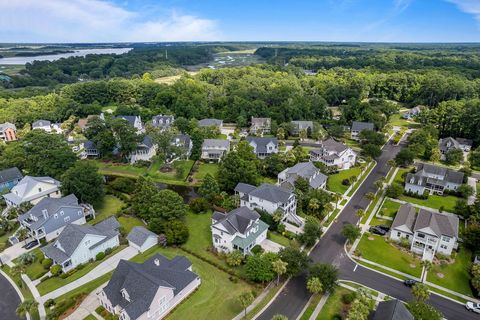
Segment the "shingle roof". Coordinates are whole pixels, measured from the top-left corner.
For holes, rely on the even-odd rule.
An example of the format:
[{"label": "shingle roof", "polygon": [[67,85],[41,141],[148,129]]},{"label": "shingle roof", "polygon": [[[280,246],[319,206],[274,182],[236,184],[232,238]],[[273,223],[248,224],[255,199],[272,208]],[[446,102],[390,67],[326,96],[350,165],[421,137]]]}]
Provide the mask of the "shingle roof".
[{"label": "shingle roof", "polygon": [[328,151],[331,152],[336,152],[337,154],[342,152],[348,148],[347,146],[342,143],[339,142],[332,138],[328,138],[330,139],[325,140],[320,143],[322,147],[323,148]]},{"label": "shingle roof", "polygon": [[141,143],[138,144],[137,149],[145,149],[143,148],[151,149],[154,145],[154,143],[151,137],[147,135],[145,135]]},{"label": "shingle roof", "polygon": [[401,301],[394,299],[396,300],[384,301],[379,303],[375,312],[371,320],[413,320],[414,318],[412,315]]},{"label": "shingle roof", "polygon": [[256,153],[267,153],[267,146],[269,143],[273,143],[274,145],[278,147],[278,142],[277,138],[271,137],[256,137],[250,136],[246,138],[246,139],[249,144],[255,144],[256,146],[256,150],[255,148]]},{"label": "shingle roof", "polygon": [[178,145],[183,147],[187,147],[190,145],[191,141],[191,139],[189,135],[183,134],[178,134],[172,137],[172,143],[178,144]]},{"label": "shingle roof", "polygon": [[140,247],[142,246],[149,237],[157,237],[157,235],[143,227],[139,226],[137,226],[132,229],[130,233],[128,234],[127,239]]},{"label": "shingle roof", "polygon": [[395,217],[391,227],[393,229],[399,229],[406,232],[413,234],[414,230],[414,226],[416,215],[416,208],[409,204],[402,204],[399,209]]},{"label": "shingle roof", "polygon": [[[464,173],[456,171],[443,167],[429,164],[425,163],[416,163],[416,171],[414,174],[408,173],[406,181],[410,183],[409,180],[413,177],[415,181],[413,182],[417,185],[421,178],[423,178],[421,185],[425,185],[427,179],[429,181],[436,184],[444,184],[447,182],[458,184],[463,184]],[[429,175],[437,175],[443,177],[443,179],[429,178]]]},{"label": "shingle roof", "polygon": [[309,128],[313,130],[313,121],[291,121],[291,122],[296,128],[296,130],[304,130]]},{"label": "shingle roof", "polygon": [[374,130],[374,125],[373,123],[365,122],[353,121],[351,129],[351,131],[356,131],[360,132],[364,130]]},{"label": "shingle roof", "polygon": [[198,126],[203,127],[216,126],[220,126],[223,124],[223,120],[207,118],[208,119],[203,119],[198,121]]},{"label": "shingle roof", "polygon": [[228,231],[232,235],[238,232],[244,235],[250,226],[251,227],[253,222],[254,222],[260,218],[260,216],[257,212],[250,209],[246,207],[241,207],[236,209],[235,209],[226,214],[223,214],[219,212],[215,212],[212,218],[217,221],[213,225],[219,224],[223,225]]},{"label": "shingle roof", "polygon": [[96,146],[94,142],[90,140],[88,140],[84,142],[84,148],[87,149],[97,149]]},{"label": "shingle roof", "polygon": [[252,125],[265,126],[266,126],[270,125],[271,121],[271,118],[262,118],[252,117],[251,120]]},{"label": "shingle roof", "polygon": [[0,171],[0,184],[23,178],[23,176],[19,169],[17,167],[14,167],[6,169]]},{"label": "shingle roof", "polygon": [[[288,178],[288,182],[293,185],[297,178],[297,177],[301,177],[305,179],[309,180],[310,186],[315,189],[319,187],[325,183],[328,177],[322,173],[320,171],[313,163],[309,162],[302,162],[297,164],[290,168],[286,169],[286,174]],[[310,180],[314,175],[316,175],[314,179]]]},{"label": "shingle roof", "polygon": [[414,227],[414,232],[426,228],[430,228],[434,232],[437,237],[439,237],[443,235],[451,237],[458,237],[458,233],[459,219],[456,215],[444,213],[440,213],[429,211],[424,209],[420,209],[419,213],[416,220]]},{"label": "shingle roof", "polygon": [[238,183],[235,188],[234,191],[236,192],[247,193],[247,194],[251,192],[252,190],[256,189],[256,187],[252,185],[244,183]]},{"label": "shingle roof", "polygon": [[460,138],[456,138],[457,142],[462,145],[472,146],[473,142],[474,141],[470,139]]},{"label": "shingle roof", "polygon": [[123,119],[129,122],[130,124],[130,125],[134,126],[136,118],[138,117],[136,116],[127,115],[129,116],[119,115],[117,115],[119,116],[115,116],[114,119]]},{"label": "shingle roof", "polygon": [[0,124],[0,131],[2,131],[2,132],[7,129],[11,129],[16,130],[16,126],[14,124],[7,122]]},{"label": "shingle roof", "polygon": [[157,115],[152,118],[152,123],[154,127],[168,127],[172,125],[174,121],[174,116],[172,115]]},{"label": "shingle roof", "polygon": [[38,120],[32,123],[32,129],[39,127],[50,126],[51,124],[51,122],[47,120]]},{"label": "shingle roof", "polygon": [[121,226],[120,224],[115,217],[112,216],[102,221],[95,224],[95,228],[99,229],[100,230],[118,230]]},{"label": "shingle roof", "polygon": [[202,144],[202,149],[229,149],[230,147],[230,143],[228,140],[216,139],[204,139],[203,143]]},{"label": "shingle roof", "polygon": [[[25,176],[16,186],[12,188],[12,192],[4,195],[4,198],[16,204],[34,199],[41,196],[41,195],[45,195],[57,190],[60,185],[60,182],[50,177],[39,177]],[[49,184],[50,188],[40,192],[36,189],[39,183]],[[31,196],[27,195],[34,189],[37,191]]]},{"label": "shingle roof", "polygon": [[249,195],[275,203],[283,203],[287,202],[292,194],[291,190],[277,186],[265,183],[250,192]]}]

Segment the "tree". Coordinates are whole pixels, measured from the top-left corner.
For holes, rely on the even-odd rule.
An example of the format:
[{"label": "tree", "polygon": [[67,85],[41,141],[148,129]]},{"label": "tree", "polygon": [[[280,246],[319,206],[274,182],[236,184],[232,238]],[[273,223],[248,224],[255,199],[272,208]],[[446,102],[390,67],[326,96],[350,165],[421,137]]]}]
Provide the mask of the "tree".
[{"label": "tree", "polygon": [[230,266],[234,267],[238,266],[243,262],[244,258],[244,257],[243,253],[238,250],[235,250],[227,254],[226,259],[227,264]]},{"label": "tree", "polygon": [[241,182],[256,185],[259,176],[258,174],[257,167],[255,161],[251,160],[246,160],[241,157],[236,151],[232,151],[226,155],[224,159],[220,164],[219,168],[218,181],[220,185],[222,190],[229,191],[233,190],[238,183]]},{"label": "tree", "polygon": [[362,216],[366,213],[365,212],[363,209],[357,209],[355,213],[357,217],[361,217],[359,218],[364,217]]},{"label": "tree", "polygon": [[112,131],[116,141],[116,144],[120,153],[120,156],[126,156],[132,152],[137,148],[137,144],[141,141],[141,136],[137,135],[136,129],[127,121],[121,118],[118,118],[111,121],[111,125]]},{"label": "tree", "polygon": [[36,257],[34,253],[32,252],[26,252],[22,254],[18,257],[19,264],[24,265],[24,266],[32,264],[36,259]]},{"label": "tree", "polygon": [[150,179],[142,177],[139,177],[135,185],[135,189],[132,196],[131,201],[132,209],[137,215],[143,219],[148,219],[149,217],[153,217],[157,215],[157,213],[151,205],[151,201],[158,194],[158,190],[154,183]]},{"label": "tree", "polygon": [[148,226],[151,231],[158,234],[164,234],[166,238],[168,245],[177,245],[184,244],[188,239],[189,235],[189,231],[186,223],[181,220],[164,221],[164,220],[158,218],[150,219]]},{"label": "tree", "polygon": [[461,196],[461,197],[466,199],[474,194],[474,190],[473,189],[470,185],[465,184],[461,184],[457,189],[457,191]]},{"label": "tree", "polygon": [[379,146],[374,144],[369,144],[362,145],[362,153],[363,155],[368,157],[375,158],[379,157],[382,153],[382,152]]},{"label": "tree", "polygon": [[391,159],[387,161],[387,164],[391,167],[393,168],[394,167],[397,165],[394,159]]},{"label": "tree", "polygon": [[408,166],[412,164],[415,158],[415,152],[414,152],[409,148],[404,148],[399,151],[395,157],[395,162],[398,166],[402,166],[404,167]]},{"label": "tree", "polygon": [[31,313],[35,311],[36,310],[38,306],[38,302],[34,300],[30,299],[27,299],[22,302],[19,305],[16,310],[16,314],[20,317],[23,318],[25,317],[27,313]]},{"label": "tree", "polygon": [[430,158],[431,161],[434,162],[439,162],[441,158],[441,153],[439,149],[438,148],[434,148],[432,151]]},{"label": "tree", "polygon": [[161,156],[164,161],[171,160],[175,157],[181,158],[185,154],[186,150],[184,147],[178,146],[174,143],[175,132],[172,130],[161,130],[160,128],[156,128],[148,127],[147,132],[151,135],[152,139],[157,146],[157,154]]},{"label": "tree", "polygon": [[321,237],[322,233],[322,228],[318,220],[314,219],[307,219],[306,224],[305,222],[303,233],[299,235],[299,241],[303,244],[309,247],[315,244],[316,241]]},{"label": "tree", "polygon": [[476,252],[480,250],[480,223],[474,222],[469,224],[468,224],[463,236],[464,237],[462,237],[467,248],[468,248],[474,252]]},{"label": "tree", "polygon": [[310,186],[309,182],[304,178],[303,177],[299,177],[294,181],[295,190],[298,190],[302,192],[306,192],[309,190]]},{"label": "tree", "polygon": [[365,195],[365,199],[366,198],[371,201],[373,201],[375,198],[375,194],[373,192],[369,192]]},{"label": "tree", "polygon": [[464,158],[463,151],[460,149],[454,148],[449,150],[448,150],[446,154],[445,155],[445,160],[447,164],[452,165],[457,165],[461,162],[462,162]]},{"label": "tree", "polygon": [[361,288],[356,291],[356,298],[351,305],[346,320],[367,320],[371,310],[374,308],[375,303],[368,292],[365,289]]},{"label": "tree", "polygon": [[387,187],[385,192],[386,196],[392,198],[396,198],[400,197],[403,193],[404,189],[403,188],[400,184],[394,183]]},{"label": "tree", "polygon": [[415,298],[417,302],[424,302],[429,299],[430,294],[428,288],[425,284],[421,283],[416,283],[412,288],[412,294]]},{"label": "tree", "polygon": [[310,277],[307,281],[307,288],[310,293],[314,294],[318,294],[322,292],[323,291],[323,287],[321,282],[319,278],[315,277]]},{"label": "tree", "polygon": [[322,285],[323,292],[332,292],[336,286],[336,282],[338,278],[338,269],[334,266],[330,264],[316,263],[311,266],[309,270],[309,279],[314,277],[319,279]]},{"label": "tree", "polygon": [[16,234],[18,238],[22,241],[27,239],[28,235],[28,230],[25,228],[20,228],[17,232]]},{"label": "tree", "polygon": [[198,193],[207,199],[207,200],[212,201],[213,198],[220,193],[220,189],[217,182],[213,176],[209,173],[207,173],[204,178],[201,185],[198,190]]},{"label": "tree", "polygon": [[422,302],[414,301],[410,301],[407,305],[408,310],[410,311],[415,320],[440,320],[444,318],[442,314],[440,312],[430,305]]},{"label": "tree", "polygon": [[287,263],[287,271],[285,274],[288,276],[293,276],[298,274],[307,267],[309,260],[308,255],[304,252],[296,248],[289,247],[285,247],[280,250],[278,254],[281,260]]},{"label": "tree", "polygon": [[277,275],[276,285],[278,286],[280,278],[280,276],[286,273],[287,271],[287,266],[288,264],[280,259],[278,259],[272,262],[272,269]]},{"label": "tree", "polygon": [[299,131],[299,137],[301,141],[303,141],[308,137],[307,130],[303,129]]},{"label": "tree", "polygon": [[263,254],[259,254],[248,256],[245,266],[245,273],[249,280],[257,282],[265,282],[270,281],[276,276],[273,270],[272,263],[277,257],[274,253],[264,253]]},{"label": "tree", "polygon": [[288,320],[288,317],[287,317],[283,315],[277,314],[278,315],[274,315],[271,320]]},{"label": "tree", "polygon": [[250,292],[245,292],[241,294],[238,299],[242,307],[243,310],[244,308],[244,317],[248,316],[247,315],[247,307],[253,302],[254,298],[253,294]]},{"label": "tree", "polygon": [[342,229],[341,234],[350,242],[348,243],[353,243],[356,239],[360,237],[361,233],[361,229],[357,226],[353,224],[345,224]]},{"label": "tree", "polygon": [[62,194],[67,195],[72,193],[83,203],[91,203],[96,204],[100,203],[104,195],[103,182],[102,176],[97,172],[97,168],[93,163],[81,161],[78,161],[61,176],[61,188]]},{"label": "tree", "polygon": [[284,128],[280,127],[277,130],[277,139],[280,140],[284,140],[286,136]]}]

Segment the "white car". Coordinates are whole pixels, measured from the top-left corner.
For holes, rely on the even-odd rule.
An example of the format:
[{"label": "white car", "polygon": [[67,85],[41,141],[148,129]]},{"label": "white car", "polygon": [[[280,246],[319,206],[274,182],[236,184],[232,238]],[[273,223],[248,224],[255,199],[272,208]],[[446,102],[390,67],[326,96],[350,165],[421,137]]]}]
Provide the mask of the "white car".
[{"label": "white car", "polygon": [[480,314],[480,303],[467,302],[465,306],[467,310]]}]

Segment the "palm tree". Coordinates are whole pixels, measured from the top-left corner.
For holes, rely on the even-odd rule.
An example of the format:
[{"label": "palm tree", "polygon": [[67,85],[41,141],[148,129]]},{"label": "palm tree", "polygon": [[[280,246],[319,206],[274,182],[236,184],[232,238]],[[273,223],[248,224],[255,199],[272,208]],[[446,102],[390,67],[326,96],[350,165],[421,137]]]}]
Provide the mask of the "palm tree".
[{"label": "palm tree", "polygon": [[311,277],[307,282],[307,288],[310,293],[314,294],[318,294],[322,292],[323,290],[323,286],[319,278],[317,277]]},{"label": "palm tree", "polygon": [[425,284],[421,283],[416,283],[412,288],[412,294],[418,302],[424,302],[429,298],[430,294],[430,293],[427,286]]},{"label": "palm tree", "polygon": [[24,228],[20,228],[17,232],[17,237],[22,241],[27,239],[28,235],[28,230]]},{"label": "palm tree", "polygon": [[25,252],[18,257],[18,260],[21,265],[29,265],[33,263],[36,259],[36,255],[32,252]]},{"label": "palm tree", "polygon": [[387,161],[387,164],[391,167],[395,167],[396,165],[396,163],[394,159],[391,159]]},{"label": "palm tree", "polygon": [[283,261],[280,259],[279,259],[272,262],[272,269],[277,275],[277,279],[276,284],[278,287],[280,276],[286,273],[288,263]]},{"label": "palm tree", "polygon": [[373,201],[375,198],[375,194],[372,192],[368,192],[365,196],[368,200]]},{"label": "palm tree", "polygon": [[334,209],[333,205],[331,203],[327,203],[324,207],[324,209],[327,213],[327,219],[328,219],[331,213]]},{"label": "palm tree", "polygon": [[248,316],[247,315],[247,307],[253,302],[254,298],[253,294],[252,293],[248,291],[241,294],[238,299],[241,305],[244,310],[244,317]]},{"label": "palm tree", "polygon": [[360,209],[356,210],[355,214],[359,217],[361,218],[364,214],[365,213],[363,209]]},{"label": "palm tree", "polygon": [[333,201],[334,199],[335,205],[335,209],[337,209],[338,203],[338,202],[343,198],[341,194],[337,193],[333,193],[332,196]]},{"label": "palm tree", "polygon": [[25,317],[27,313],[30,313],[34,311],[38,306],[38,302],[34,300],[28,299],[20,303],[16,310],[16,314],[21,317]]}]

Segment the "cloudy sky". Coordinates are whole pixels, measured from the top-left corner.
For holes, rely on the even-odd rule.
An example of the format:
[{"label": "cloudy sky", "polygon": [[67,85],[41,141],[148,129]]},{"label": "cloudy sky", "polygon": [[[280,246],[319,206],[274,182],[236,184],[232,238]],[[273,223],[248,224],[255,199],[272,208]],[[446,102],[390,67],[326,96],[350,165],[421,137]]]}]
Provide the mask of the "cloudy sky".
[{"label": "cloudy sky", "polygon": [[281,40],[314,41],[419,42],[480,42],[480,0],[0,0],[0,42],[103,42],[162,41],[277,41]]}]

